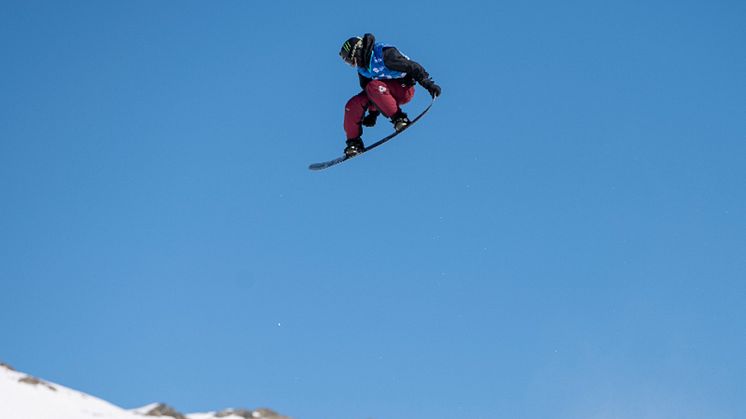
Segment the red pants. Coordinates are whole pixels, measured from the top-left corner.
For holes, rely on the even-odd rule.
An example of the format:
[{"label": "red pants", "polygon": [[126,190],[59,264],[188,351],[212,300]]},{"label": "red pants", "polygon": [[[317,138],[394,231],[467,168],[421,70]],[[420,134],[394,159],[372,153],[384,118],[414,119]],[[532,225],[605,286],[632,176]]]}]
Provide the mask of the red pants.
[{"label": "red pants", "polygon": [[393,80],[373,80],[367,84],[365,90],[350,99],[345,106],[344,123],[344,129],[348,139],[359,137],[362,133],[361,123],[366,111],[369,107],[373,110],[379,110],[385,117],[390,117],[399,110],[399,106],[408,103],[413,98],[415,90],[413,86],[408,86],[402,85],[401,81]]}]

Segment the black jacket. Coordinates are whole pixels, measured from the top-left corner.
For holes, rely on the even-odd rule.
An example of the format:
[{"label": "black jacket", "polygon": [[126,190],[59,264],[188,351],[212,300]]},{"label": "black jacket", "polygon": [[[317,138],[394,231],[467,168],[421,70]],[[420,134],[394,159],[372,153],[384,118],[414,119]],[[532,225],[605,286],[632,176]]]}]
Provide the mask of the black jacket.
[{"label": "black jacket", "polygon": [[[431,79],[426,70],[418,63],[407,58],[400,53],[396,47],[385,47],[383,50],[383,56],[384,64],[391,70],[407,73],[405,77],[401,79],[403,83],[409,86],[413,86],[418,81],[421,85],[423,81]],[[370,61],[371,56],[375,42],[375,38],[373,34],[368,33],[363,36],[363,44],[360,57],[358,62],[367,65]],[[364,89],[371,80],[358,72],[361,87]]]}]

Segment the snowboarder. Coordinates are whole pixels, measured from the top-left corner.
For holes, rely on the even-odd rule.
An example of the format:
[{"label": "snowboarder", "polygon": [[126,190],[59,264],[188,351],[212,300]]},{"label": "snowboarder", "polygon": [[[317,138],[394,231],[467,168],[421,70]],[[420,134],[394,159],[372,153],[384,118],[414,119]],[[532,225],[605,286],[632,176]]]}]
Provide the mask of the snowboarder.
[{"label": "snowboarder", "polygon": [[399,106],[410,102],[414,95],[414,86],[416,82],[426,89],[434,99],[441,94],[441,88],[435,84],[423,67],[398,51],[396,47],[376,41],[373,34],[368,33],[361,37],[353,37],[344,42],[340,51],[340,57],[348,64],[357,69],[362,92],[352,97],[345,106],[344,127],[347,139],[344,152],[347,157],[351,157],[364,151],[364,145],[361,138],[362,126],[373,127],[380,112],[390,119],[396,131],[401,131],[411,122]]}]

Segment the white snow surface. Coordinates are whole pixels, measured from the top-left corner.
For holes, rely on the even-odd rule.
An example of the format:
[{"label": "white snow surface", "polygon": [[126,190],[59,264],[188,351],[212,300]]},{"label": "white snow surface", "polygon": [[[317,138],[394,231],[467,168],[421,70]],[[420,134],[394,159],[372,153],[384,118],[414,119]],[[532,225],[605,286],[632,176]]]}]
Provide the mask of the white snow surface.
[{"label": "white snow surface", "polygon": [[28,375],[10,369],[4,366],[0,366],[0,418],[15,419],[80,419],[97,418],[120,419],[144,419],[141,415],[125,410],[101,399],[52,383],[42,381],[36,384],[20,381],[32,379]]},{"label": "white snow surface", "polygon": [[[145,415],[156,407],[157,403],[130,410],[124,409],[99,398],[53,383],[37,379],[24,373],[13,370],[4,364],[0,364],[0,419],[144,419],[154,417]],[[216,419],[216,412],[187,414],[183,415],[188,419]],[[228,415],[221,419],[245,419],[236,415]],[[263,417],[258,411],[254,411],[254,417]],[[286,418],[281,416],[268,416],[276,418]],[[170,417],[161,416],[165,419]]]}]

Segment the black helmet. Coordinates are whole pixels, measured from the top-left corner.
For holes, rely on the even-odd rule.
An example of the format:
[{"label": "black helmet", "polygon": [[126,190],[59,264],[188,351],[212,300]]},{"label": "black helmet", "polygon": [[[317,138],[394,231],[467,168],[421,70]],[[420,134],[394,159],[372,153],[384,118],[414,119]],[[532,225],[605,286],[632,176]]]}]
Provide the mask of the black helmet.
[{"label": "black helmet", "polygon": [[353,66],[356,64],[355,60],[357,52],[362,46],[362,38],[358,36],[350,38],[344,42],[340,50],[339,56],[347,63]]}]

